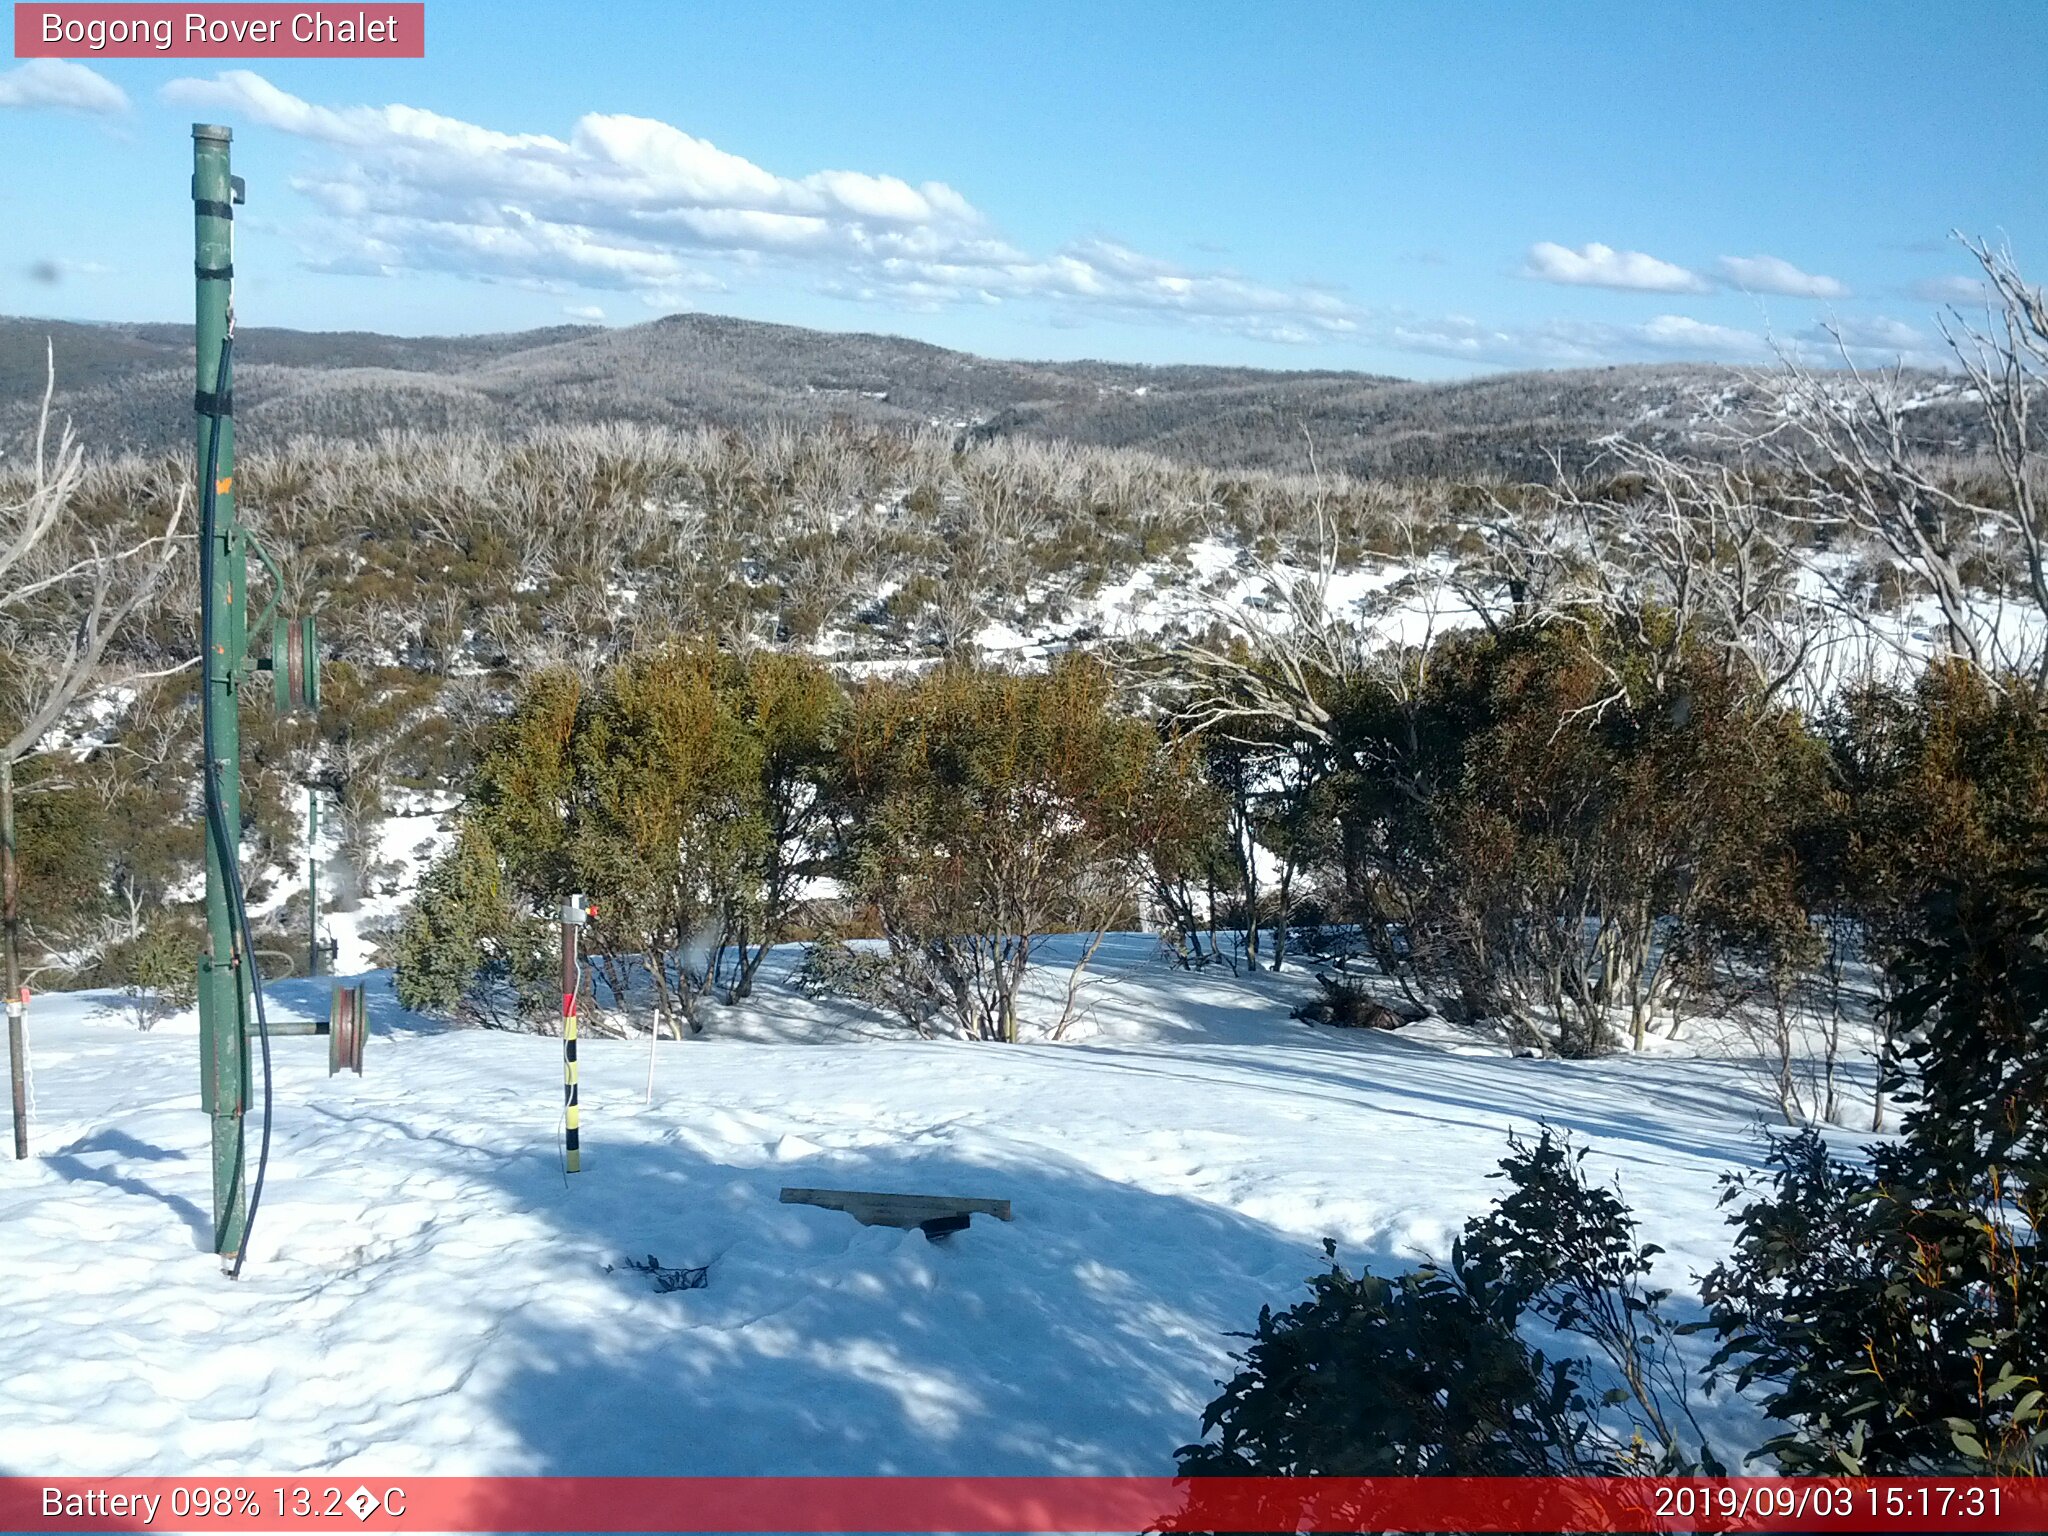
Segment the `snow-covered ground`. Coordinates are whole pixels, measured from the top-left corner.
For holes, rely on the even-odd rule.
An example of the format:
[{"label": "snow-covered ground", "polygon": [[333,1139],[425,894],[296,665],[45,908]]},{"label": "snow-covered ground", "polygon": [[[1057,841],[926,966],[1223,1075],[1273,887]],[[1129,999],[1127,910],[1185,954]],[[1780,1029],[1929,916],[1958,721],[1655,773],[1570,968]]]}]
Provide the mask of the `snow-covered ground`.
[{"label": "snow-covered ground", "polygon": [[[1592,1146],[1591,1168],[1621,1181],[1683,1306],[1725,1246],[1716,1179],[1755,1160],[1766,1098],[1739,1065],[1667,1054],[1581,1063],[1512,1058],[1434,1026],[1393,1034],[1311,1028],[1288,1017],[1308,978],[1186,973],[1161,962],[1153,939],[1127,935],[1107,943],[1074,1041],[1008,1046],[891,1038],[876,1020],[787,991],[794,951],[770,957],[761,994],[736,1027],[661,1046],[649,1105],[645,1038],[588,1041],[582,1053],[583,1171],[566,1175],[560,1151],[561,1047],[556,1039],[440,1028],[399,1011],[384,975],[369,976],[373,1028],[363,1077],[327,1077],[324,1039],[279,1038],[273,1156],[244,1278],[231,1284],[209,1251],[210,1187],[194,1020],[187,1014],[142,1034],[89,993],[38,997],[31,1013],[37,1107],[31,1160],[0,1167],[0,1434],[12,1464],[52,1475],[317,1470],[405,1473],[1164,1473],[1230,1365],[1228,1333],[1297,1298],[1331,1236],[1348,1264],[1393,1268],[1445,1251],[1459,1224],[1494,1197],[1506,1133],[1546,1120]],[[1015,1211],[939,1243],[777,1198],[784,1184],[1007,1197]],[[667,1266],[709,1265],[706,1288],[661,1294],[622,1261],[651,1255]],[[1707,1417],[1727,1449],[1759,1440],[1745,1404],[1721,1402]],[[325,983],[281,982],[269,989],[280,1014],[325,1007]]]}]

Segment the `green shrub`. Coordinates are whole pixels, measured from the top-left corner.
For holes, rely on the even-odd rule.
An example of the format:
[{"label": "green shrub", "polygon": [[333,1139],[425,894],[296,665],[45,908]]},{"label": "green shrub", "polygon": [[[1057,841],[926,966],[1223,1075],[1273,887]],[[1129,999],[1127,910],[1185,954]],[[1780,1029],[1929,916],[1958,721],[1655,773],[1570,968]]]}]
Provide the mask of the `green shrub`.
[{"label": "green shrub", "polygon": [[1929,904],[1924,935],[1906,946],[1896,1010],[1904,1051],[1897,1085],[1911,1087],[1901,1142],[1870,1148],[1863,1166],[1836,1161],[1811,1131],[1773,1144],[1764,1178],[1730,1178],[1724,1202],[1738,1202],[1736,1252],[1706,1278],[1711,1324],[1722,1341],[1713,1365],[1741,1386],[1768,1385],[1767,1412],[1785,1428],[1761,1449],[1790,1473],[2038,1475],[2048,1467],[2048,1181],[2048,874],[2034,870],[1953,889]]},{"label": "green shrub", "polygon": [[1155,830],[1177,819],[1166,807],[1188,791],[1185,757],[1163,746],[1153,726],[1120,712],[1108,668],[1090,658],[1068,657],[1040,675],[951,663],[909,684],[873,683],[856,697],[839,754],[836,785],[846,837],[845,871],[850,892],[878,912],[901,997],[972,1039],[1015,1041],[1019,995],[1036,941],[1048,932],[1085,934],[1081,965],[1107,929],[1132,922]]},{"label": "green shrub", "polygon": [[108,947],[100,967],[107,980],[120,991],[138,1028],[144,1030],[197,1002],[197,970],[200,951],[198,934],[191,925],[164,923],[150,927],[137,937]]},{"label": "green shrub", "polygon": [[1447,1267],[1429,1266],[1389,1279],[1368,1272],[1353,1276],[1337,1264],[1309,1281],[1310,1298],[1278,1314],[1263,1307],[1240,1371],[1203,1413],[1202,1433],[1216,1438],[1179,1449],[1181,1474],[1226,1476],[1597,1475],[1617,1469],[1611,1451],[1591,1433],[1592,1395],[1582,1361],[1548,1360],[1518,1339],[1512,1305],[1477,1275],[1460,1248]]},{"label": "green shrub", "polygon": [[[1533,1146],[1515,1139],[1500,1171],[1513,1188],[1487,1215],[1468,1222],[1449,1259],[1390,1279],[1332,1268],[1309,1282],[1310,1298],[1280,1314],[1264,1307],[1238,1372],[1203,1414],[1204,1441],[1179,1450],[1180,1471],[1189,1475],[1466,1476],[1680,1474],[1721,1469],[1691,1413],[1662,1292],[1644,1286],[1656,1247],[1635,1244],[1635,1223],[1618,1196],[1585,1181],[1580,1153],[1546,1130]],[[1549,1358],[1525,1344],[1517,1329],[1529,1317],[1588,1344],[1592,1355]]]},{"label": "green shrub", "polygon": [[559,974],[551,950],[553,936],[544,920],[514,908],[504,893],[499,855],[482,826],[465,821],[448,853],[428,872],[391,945],[395,970],[394,985],[401,1007],[500,1028],[541,1028],[554,1018],[559,1004]]}]

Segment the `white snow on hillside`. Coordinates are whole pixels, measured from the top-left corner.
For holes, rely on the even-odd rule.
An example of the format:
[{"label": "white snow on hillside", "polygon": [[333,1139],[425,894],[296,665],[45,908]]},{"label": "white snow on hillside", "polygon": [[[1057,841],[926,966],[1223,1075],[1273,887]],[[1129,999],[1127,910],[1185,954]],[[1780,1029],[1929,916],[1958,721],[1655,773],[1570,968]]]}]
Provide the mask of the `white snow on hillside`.
[{"label": "white snow on hillside", "polygon": [[[1290,1020],[1308,978],[1189,973],[1160,962],[1153,939],[1126,935],[1106,944],[1079,1041],[1002,1046],[888,1037],[873,1018],[787,992],[794,951],[775,953],[738,1039],[717,1011],[704,1039],[662,1043],[650,1106],[645,1039],[591,1040],[582,1051],[584,1170],[565,1175],[560,1152],[561,1045],[552,1038],[442,1028],[400,1012],[383,973],[368,977],[374,1025],[363,1077],[327,1077],[324,1039],[277,1039],[276,1139],[246,1274],[231,1284],[209,1251],[210,1187],[193,1017],[140,1034],[87,993],[38,997],[31,1012],[38,1108],[31,1160],[0,1167],[1,1429],[14,1462],[55,1475],[276,1470],[405,1473],[1166,1473],[1229,1365],[1230,1331],[1300,1297],[1327,1235],[1347,1262],[1392,1270],[1445,1251],[1459,1224],[1490,1201],[1507,1133],[1546,1119],[1592,1146],[1591,1169],[1620,1179],[1683,1306],[1725,1246],[1716,1179],[1755,1160],[1765,1099],[1739,1065],[1664,1055],[1572,1064],[1442,1047],[1447,1035],[1329,1031]],[[1008,1197],[1014,1212],[940,1242],[777,1200],[783,1184]],[[621,1261],[652,1255],[668,1266],[710,1265],[706,1288],[661,1295]],[[1729,1449],[1761,1439],[1745,1404],[1721,1402],[1707,1418]],[[272,986],[279,1014],[325,1010],[325,982]]]},{"label": "white snow on hillside", "polygon": [[[349,975],[366,971],[373,962],[374,942],[364,930],[397,920],[416,896],[421,878],[454,838],[453,798],[444,796],[427,805],[411,806],[380,819],[375,869],[364,890],[348,892],[347,910],[334,910],[331,895],[323,895],[320,930],[323,940],[331,939],[337,947],[331,968],[334,974]],[[337,883],[346,884],[349,874],[331,819],[323,825],[316,853],[322,868],[323,888],[330,894]],[[304,888],[302,879],[281,884],[287,892]]]}]

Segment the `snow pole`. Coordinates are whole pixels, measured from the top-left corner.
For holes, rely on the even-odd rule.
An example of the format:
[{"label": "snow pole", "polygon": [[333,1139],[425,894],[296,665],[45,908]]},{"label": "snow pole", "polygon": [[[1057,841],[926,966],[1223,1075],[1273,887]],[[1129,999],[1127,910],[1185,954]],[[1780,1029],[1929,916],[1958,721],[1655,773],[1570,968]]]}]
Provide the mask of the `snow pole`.
[{"label": "snow pole", "polygon": [[660,1015],[657,1009],[650,1024],[649,1048],[644,1103],[651,1107],[655,1073],[656,1053],[660,1021]]},{"label": "snow pole", "polygon": [[320,973],[318,926],[319,905],[318,896],[318,856],[317,849],[318,827],[318,812],[317,787],[309,784],[307,788],[307,807],[308,821],[307,844],[308,920],[308,976],[317,977]]},{"label": "snow pole", "polygon": [[580,1171],[580,1113],[577,1050],[578,1028],[577,997],[579,989],[578,931],[590,914],[583,895],[573,894],[564,900],[561,906],[564,1087],[564,1137],[566,1170],[571,1173]]}]

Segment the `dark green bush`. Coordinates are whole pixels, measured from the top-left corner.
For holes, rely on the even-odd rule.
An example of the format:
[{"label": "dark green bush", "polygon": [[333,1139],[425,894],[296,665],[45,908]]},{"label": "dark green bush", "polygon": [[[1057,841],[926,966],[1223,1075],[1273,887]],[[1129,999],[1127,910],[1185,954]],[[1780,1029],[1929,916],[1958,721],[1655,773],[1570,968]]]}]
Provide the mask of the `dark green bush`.
[{"label": "dark green bush", "polygon": [[1899,1086],[1909,1088],[1902,1141],[1869,1149],[1864,1166],[1836,1161],[1811,1131],[1774,1144],[1763,1180],[1730,1179],[1725,1201],[1740,1205],[1736,1253],[1706,1279],[1712,1325],[1722,1341],[1713,1364],[1741,1385],[1768,1384],[1767,1412],[1786,1428],[1761,1450],[1796,1473],[2039,1475],[2048,1461],[2048,1257],[2040,1236],[2048,1223],[2048,876],[2037,870],[1955,887],[1928,904],[1924,935],[1906,946],[1898,996]]},{"label": "dark green bush", "polygon": [[1243,1368],[1203,1413],[1202,1432],[1216,1437],[1178,1452],[1182,1475],[1314,1475],[1331,1476],[1600,1474],[1615,1470],[1608,1448],[1591,1436],[1591,1395],[1582,1361],[1548,1360],[1518,1339],[1512,1302],[1478,1275],[1460,1246],[1447,1267],[1428,1266],[1390,1279],[1332,1267],[1309,1281],[1310,1298],[1278,1314],[1265,1307],[1241,1359]]},{"label": "dark green bush", "polygon": [[[1468,1222],[1448,1261],[1390,1278],[1332,1268],[1309,1282],[1310,1298],[1279,1314],[1264,1307],[1238,1372],[1203,1414],[1204,1441],[1178,1451],[1181,1472],[1192,1475],[1607,1475],[1721,1470],[1690,1412],[1661,1292],[1644,1286],[1656,1248],[1635,1243],[1635,1222],[1617,1195],[1586,1182],[1580,1152],[1546,1130],[1533,1145],[1515,1139],[1500,1171],[1513,1187],[1487,1215]],[[1551,1358],[1527,1345],[1518,1330],[1528,1318],[1590,1345],[1589,1354]]]}]

